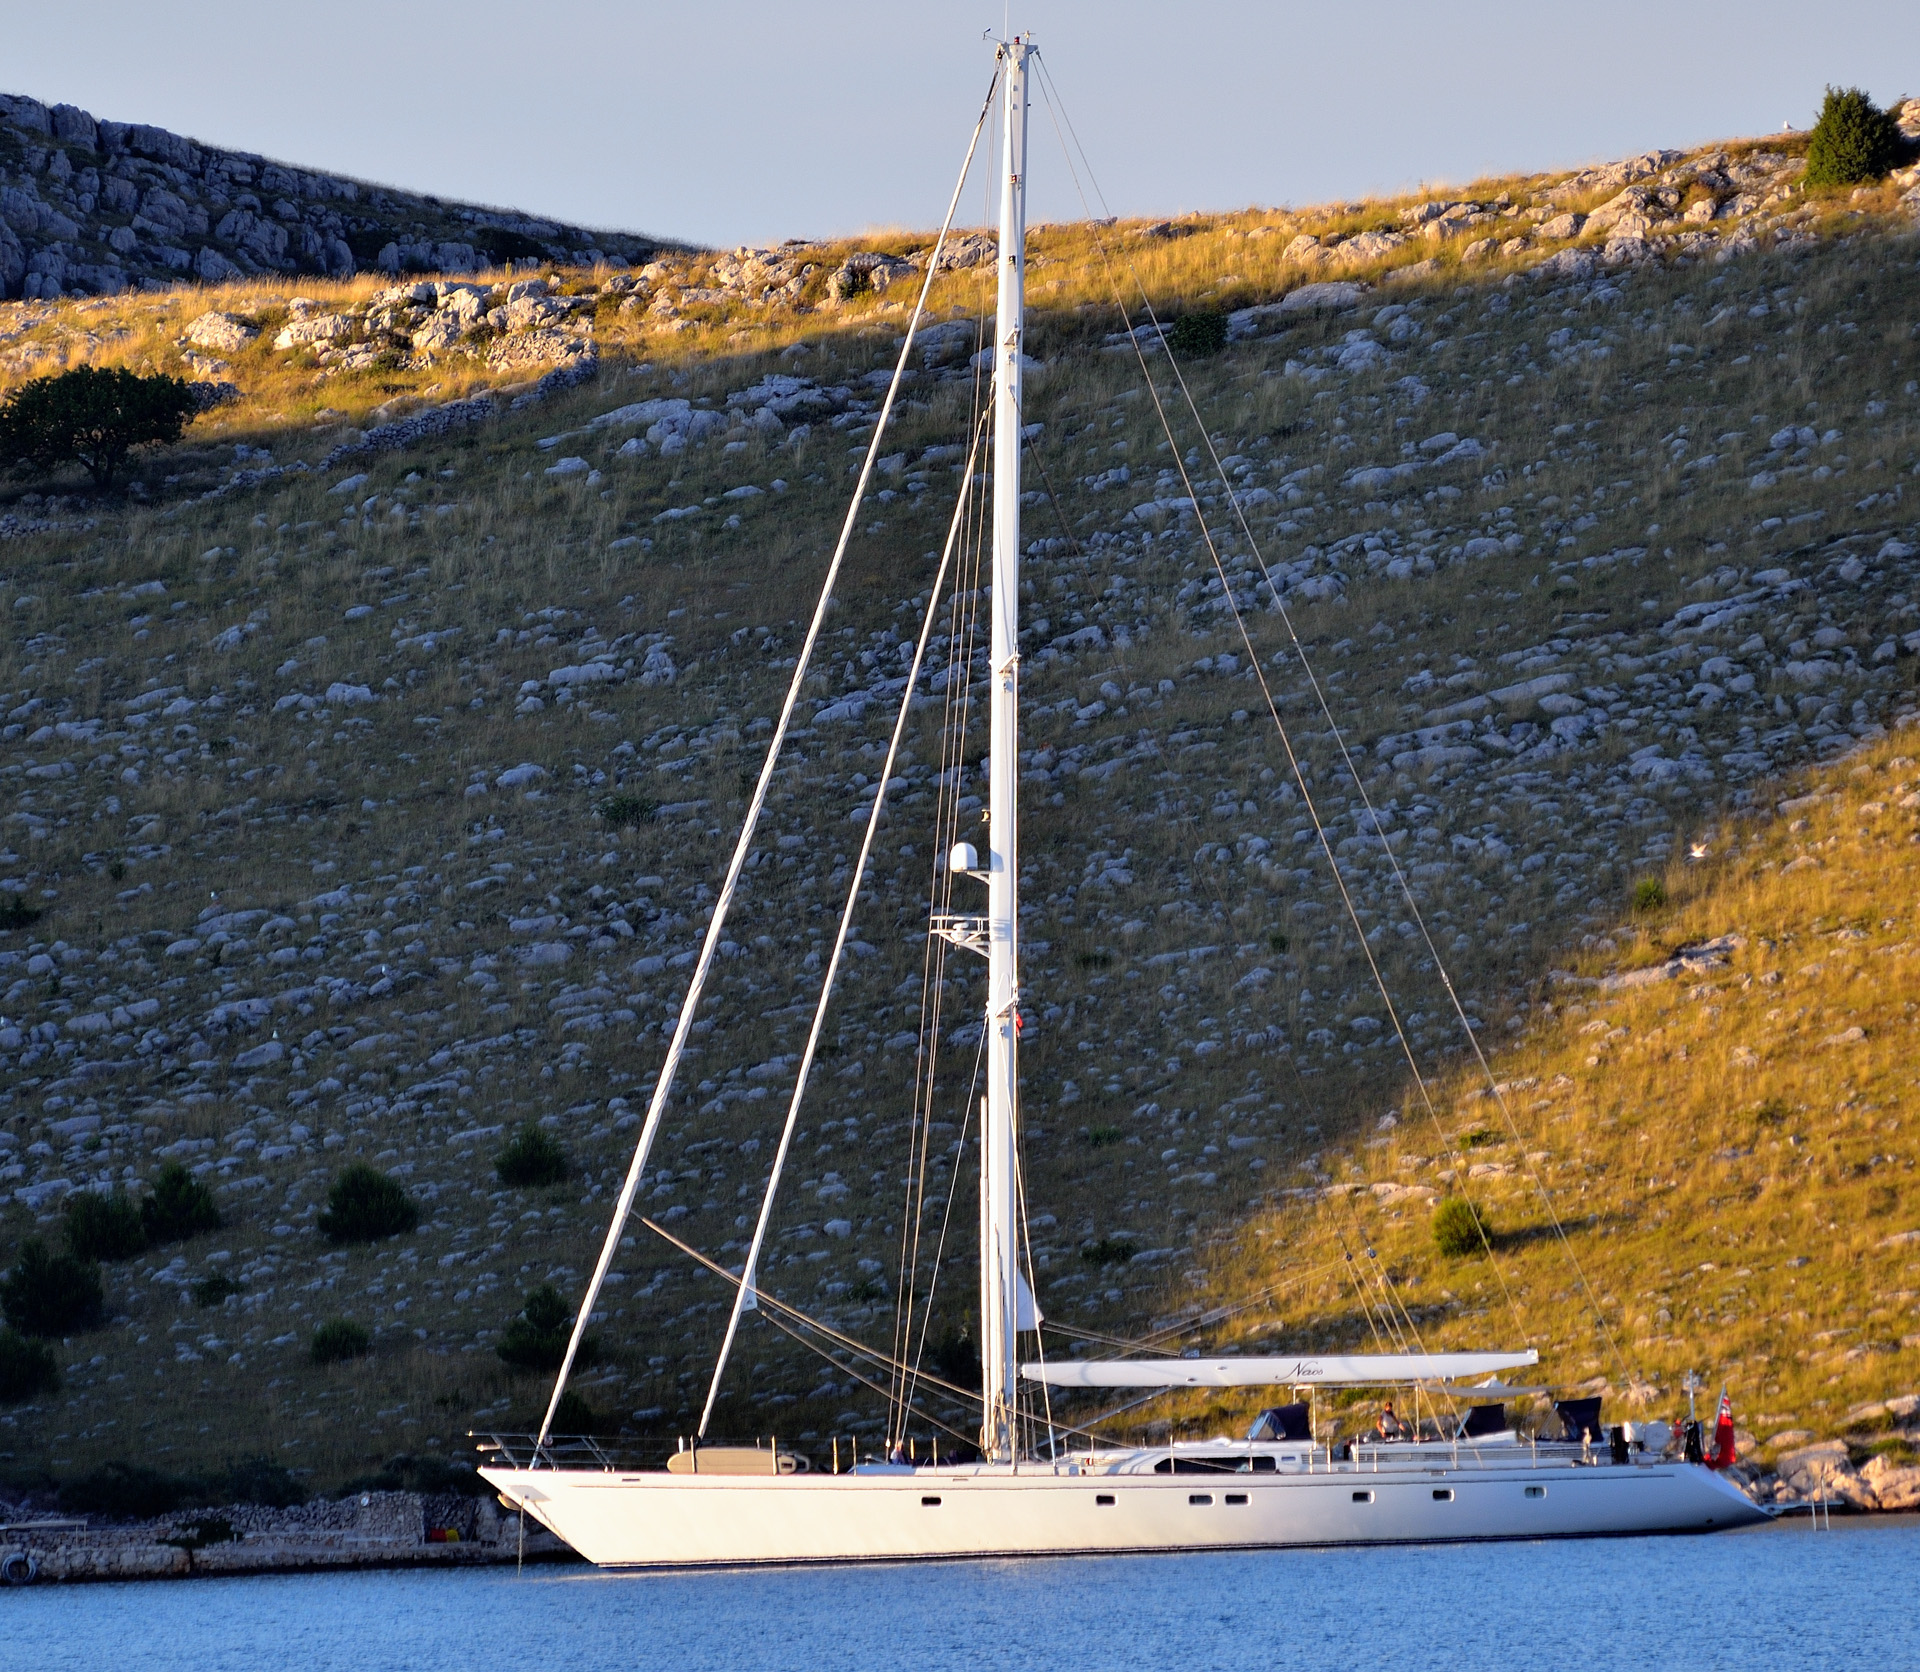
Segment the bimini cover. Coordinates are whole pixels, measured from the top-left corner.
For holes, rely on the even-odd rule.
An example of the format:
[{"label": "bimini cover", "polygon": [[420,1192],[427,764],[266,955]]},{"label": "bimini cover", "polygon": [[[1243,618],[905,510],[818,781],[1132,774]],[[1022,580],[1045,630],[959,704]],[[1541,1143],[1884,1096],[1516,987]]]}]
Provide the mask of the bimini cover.
[{"label": "bimini cover", "polygon": [[1310,1407],[1306,1402],[1297,1402],[1262,1411],[1250,1428],[1247,1438],[1251,1441],[1307,1441],[1311,1440]]},{"label": "bimini cover", "polygon": [[1475,1376],[1538,1363],[1537,1350],[1520,1352],[1272,1357],[1083,1361],[1022,1365],[1024,1379],[1067,1388],[1194,1387],[1337,1385],[1380,1385]]}]

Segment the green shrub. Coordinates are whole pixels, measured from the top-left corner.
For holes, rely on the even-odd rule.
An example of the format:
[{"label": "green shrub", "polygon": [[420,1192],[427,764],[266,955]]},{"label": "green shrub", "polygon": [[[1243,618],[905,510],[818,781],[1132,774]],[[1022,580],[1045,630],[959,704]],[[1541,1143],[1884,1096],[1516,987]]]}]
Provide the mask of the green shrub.
[{"label": "green shrub", "polygon": [[1436,1247],[1443,1256],[1456,1259],[1482,1256],[1489,1253],[1492,1235],[1491,1228],[1474,1204],[1464,1198],[1454,1197],[1443,1201],[1435,1211],[1432,1222],[1432,1235]]},{"label": "green shrub", "polygon": [[969,1330],[964,1326],[957,1330],[950,1327],[926,1350],[925,1365],[932,1374],[949,1384],[967,1390],[979,1390],[983,1384],[983,1370],[979,1349]]},{"label": "green shrub", "polygon": [[1181,315],[1173,323],[1165,340],[1177,358],[1190,359],[1206,357],[1220,352],[1227,344],[1228,321],[1224,315],[1216,312],[1200,312]]},{"label": "green shrub", "polygon": [[1634,884],[1631,897],[1632,910],[1639,913],[1647,913],[1659,910],[1667,904],[1667,893],[1661,879],[1646,876]]},{"label": "green shrub", "polygon": [[[517,1369],[551,1372],[561,1367],[573,1324],[573,1314],[552,1285],[546,1284],[528,1294],[521,1313],[506,1326],[496,1350],[501,1360]],[[575,1361],[577,1366],[591,1362],[598,1344],[591,1338],[583,1338]]]},{"label": "green shrub", "polygon": [[[604,1435],[618,1431],[619,1419],[612,1414],[599,1411],[581,1395],[570,1389],[563,1392],[554,1414],[552,1429],[553,1435]],[[538,1429],[538,1418],[529,1428]]]},{"label": "green shrub", "polygon": [[[244,1458],[211,1475],[177,1475],[116,1459],[60,1485],[59,1502],[68,1511],[114,1519],[149,1519],[191,1508],[240,1503],[283,1509],[306,1501],[310,1494],[289,1470],[262,1457]],[[189,1536],[193,1545],[220,1542],[233,1536],[230,1526],[220,1519],[200,1522]]]},{"label": "green shrub", "polygon": [[211,1308],[222,1304],[227,1298],[244,1292],[243,1285],[224,1271],[216,1270],[192,1283],[191,1292],[196,1304],[203,1308]]},{"label": "green shrub", "polygon": [[468,1462],[401,1454],[392,1458],[376,1472],[351,1479],[341,1490],[341,1497],[376,1491],[409,1491],[426,1495],[451,1494],[483,1498],[494,1491]]},{"label": "green shrub", "polygon": [[221,1502],[249,1503],[271,1508],[287,1508],[306,1502],[312,1494],[290,1470],[262,1456],[251,1456],[229,1465],[217,1481]]},{"label": "green shrub", "polygon": [[365,1327],[349,1319],[337,1318],[324,1323],[315,1330],[310,1346],[310,1358],[315,1365],[323,1365],[346,1361],[364,1356],[371,1349],[371,1335]]},{"label": "green shrub", "polygon": [[630,794],[615,794],[596,803],[594,810],[607,825],[616,829],[652,823],[657,815],[657,803],[648,798]]},{"label": "green shrub", "polygon": [[530,1122],[522,1124],[496,1158],[496,1173],[502,1184],[512,1188],[540,1187],[564,1183],[572,1170],[566,1154],[554,1139],[538,1126]]},{"label": "green shrub", "polygon": [[130,1258],[146,1248],[148,1239],[140,1210],[121,1190],[105,1195],[86,1190],[69,1197],[64,1230],[68,1252],[81,1261],[112,1261]]},{"label": "green shrub", "polygon": [[11,1328],[0,1328],[0,1405],[16,1403],[27,1400],[41,1393],[52,1393],[59,1387],[59,1374],[52,1351],[45,1343],[28,1337]]},{"label": "green shrub", "polygon": [[24,461],[43,474],[71,461],[85,466],[99,488],[107,488],[132,448],[173,443],[199,409],[198,397],[187,381],[162,374],[141,375],[121,368],[78,367],[56,375],[33,379],[21,385],[0,409],[0,461]]},{"label": "green shrub", "polygon": [[1838,89],[1829,86],[1809,142],[1805,180],[1807,186],[1845,186],[1878,180],[1901,163],[1906,147],[1894,116],[1876,107],[1866,93],[1858,88]]},{"label": "green shrub", "polygon": [[417,1227],[420,1211],[396,1180],[363,1163],[356,1163],[343,1170],[330,1189],[327,1208],[318,1217],[318,1229],[335,1244],[372,1241],[411,1232]]},{"label": "green shrub", "polygon": [[159,1543],[191,1551],[199,1550],[211,1545],[235,1541],[239,1537],[228,1518],[207,1517],[188,1523],[171,1535],[159,1539]]},{"label": "green shrub", "polygon": [[206,1496],[202,1484],[188,1477],[170,1476],[146,1466],[115,1460],[64,1483],[59,1492],[61,1506],[72,1512],[118,1520],[144,1520],[166,1515]]},{"label": "green shrub", "polygon": [[209,1189],[178,1162],[169,1162],[153,1180],[151,1192],[141,1203],[141,1217],[149,1243],[159,1244],[181,1241],[221,1228],[223,1221]]},{"label": "green shrub", "polygon": [[0,896],[0,933],[21,931],[36,923],[43,914],[40,910],[27,906],[21,896],[15,893],[8,892]]},{"label": "green shrub", "polygon": [[1108,1237],[1083,1246],[1079,1251],[1080,1259],[1097,1268],[1129,1263],[1138,1251],[1136,1245],[1124,1239]]},{"label": "green shrub", "polygon": [[8,1323],[23,1335],[56,1338],[99,1327],[104,1309],[104,1292],[98,1266],[69,1255],[54,1255],[39,1238],[30,1238],[22,1244],[10,1275],[0,1286],[0,1301]]}]

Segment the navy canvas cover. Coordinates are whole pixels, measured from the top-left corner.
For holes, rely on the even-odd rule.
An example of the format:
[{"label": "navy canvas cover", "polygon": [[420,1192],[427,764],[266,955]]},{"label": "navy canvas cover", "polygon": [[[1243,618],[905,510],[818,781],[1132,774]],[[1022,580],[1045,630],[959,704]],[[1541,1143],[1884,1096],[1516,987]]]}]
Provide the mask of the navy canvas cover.
[{"label": "navy canvas cover", "polygon": [[1508,1426],[1503,1402],[1471,1406],[1467,1412],[1460,1428],[1458,1438],[1469,1439],[1505,1432]]},{"label": "navy canvas cover", "polygon": [[1588,1440],[1598,1442],[1606,1438],[1600,1419],[1602,1401],[1600,1397],[1557,1401],[1554,1407],[1562,1420],[1565,1430],[1564,1439],[1573,1442]]},{"label": "navy canvas cover", "polygon": [[1311,1439],[1310,1409],[1306,1402],[1297,1402],[1261,1411],[1246,1436],[1250,1440],[1307,1441]]}]

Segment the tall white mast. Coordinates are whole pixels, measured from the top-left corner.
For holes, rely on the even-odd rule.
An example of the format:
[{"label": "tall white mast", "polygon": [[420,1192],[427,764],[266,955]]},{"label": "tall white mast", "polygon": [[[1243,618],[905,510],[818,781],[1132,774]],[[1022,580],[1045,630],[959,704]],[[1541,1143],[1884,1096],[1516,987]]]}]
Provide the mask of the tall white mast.
[{"label": "tall white mast", "polygon": [[992,1460],[1011,1461],[1015,1455],[1018,1300],[1016,1217],[1017,967],[1018,599],[1020,540],[1022,344],[1024,317],[1024,208],[1028,42],[1017,37],[1000,47],[1004,68],[1003,174],[998,249],[998,292],[995,343],[988,874],[987,1086],[981,1157],[980,1342],[983,1370],[982,1453]]}]

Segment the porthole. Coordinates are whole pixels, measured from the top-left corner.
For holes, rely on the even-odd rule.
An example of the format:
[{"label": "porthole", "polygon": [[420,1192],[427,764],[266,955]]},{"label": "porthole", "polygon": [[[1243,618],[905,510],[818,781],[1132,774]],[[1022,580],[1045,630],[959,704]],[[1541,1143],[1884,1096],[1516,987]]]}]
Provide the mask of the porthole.
[{"label": "porthole", "polygon": [[1230,1493],[1225,1495],[1225,1504],[1229,1506],[1245,1506],[1248,1502],[1248,1496],[1243,1493],[1238,1494]]},{"label": "porthole", "polygon": [[1454,1491],[1449,1488],[1437,1488],[1432,1490],[1432,1499],[1437,1502],[1451,1502],[1454,1498]]},{"label": "porthole", "polygon": [[1546,1487],[1537,1485],[1530,1485],[1525,1488],[1525,1496],[1530,1499],[1543,1499],[1546,1495]]},{"label": "porthole", "polygon": [[1214,1502],[1211,1494],[1201,1493],[1189,1494],[1188,1502],[1190,1506],[1209,1506]]},{"label": "porthole", "polygon": [[1109,1494],[1096,1494],[1096,1506],[1113,1506],[1115,1502],[1114,1496]]},{"label": "porthole", "polygon": [[942,1501],[939,1496],[922,1496],[921,1503],[923,1507],[939,1507]]},{"label": "porthole", "polygon": [[1351,1500],[1356,1503],[1374,1503],[1374,1493],[1370,1490],[1354,1491]]}]

